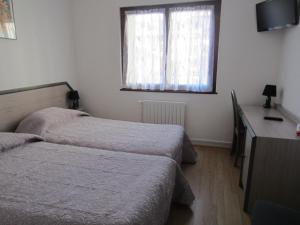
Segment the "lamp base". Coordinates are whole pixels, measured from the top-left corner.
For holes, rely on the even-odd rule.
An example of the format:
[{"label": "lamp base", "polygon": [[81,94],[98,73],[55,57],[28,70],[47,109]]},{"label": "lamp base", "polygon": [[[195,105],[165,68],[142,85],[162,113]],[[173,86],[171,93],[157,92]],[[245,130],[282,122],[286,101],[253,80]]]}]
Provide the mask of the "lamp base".
[{"label": "lamp base", "polygon": [[271,98],[269,95],[266,100],[266,102],[264,106],[264,108],[269,109],[271,108]]},{"label": "lamp base", "polygon": [[72,109],[76,110],[77,109],[79,108],[79,101],[77,100],[73,100]]}]

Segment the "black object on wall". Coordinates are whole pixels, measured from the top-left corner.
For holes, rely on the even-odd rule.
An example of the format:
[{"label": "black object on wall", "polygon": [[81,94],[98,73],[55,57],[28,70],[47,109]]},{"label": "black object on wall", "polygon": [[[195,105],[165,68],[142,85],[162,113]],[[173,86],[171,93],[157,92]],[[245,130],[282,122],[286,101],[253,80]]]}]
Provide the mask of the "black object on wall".
[{"label": "black object on wall", "polygon": [[257,20],[257,28],[258,32],[268,31],[278,29],[284,28],[299,24],[299,0],[271,0],[263,2],[256,4]]}]

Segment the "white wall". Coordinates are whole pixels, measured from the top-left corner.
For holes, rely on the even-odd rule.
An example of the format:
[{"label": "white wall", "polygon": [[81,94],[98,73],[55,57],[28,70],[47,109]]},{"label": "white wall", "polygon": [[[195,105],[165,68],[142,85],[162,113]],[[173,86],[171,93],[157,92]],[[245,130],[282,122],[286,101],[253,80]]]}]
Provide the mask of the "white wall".
[{"label": "white wall", "polygon": [[300,56],[300,26],[286,29],[283,40],[282,56],[281,63],[281,73],[279,77],[279,84],[280,88],[282,105],[289,111],[299,118],[300,118],[300,102],[299,98],[300,94],[300,66],[299,62]]},{"label": "white wall", "polygon": [[74,0],[74,30],[76,38],[77,64],[82,101],[87,110],[96,115],[108,118],[136,121],[140,121],[140,106],[137,101],[145,99],[183,101],[187,103],[187,130],[192,139],[202,141],[213,141],[223,143],[230,143],[232,136],[232,110],[230,92],[232,88],[236,88],[240,104],[263,104],[264,99],[261,95],[265,83],[276,83],[279,69],[280,54],[281,32],[261,33],[256,32],[255,6],[256,0],[223,0],[222,10],[219,59],[217,87],[218,95],[174,94],[127,92],[118,91],[121,87],[120,44],[120,24],[119,7],[174,2],[183,2],[183,0],[89,0]]},{"label": "white wall", "polygon": [[260,95],[265,83],[276,83],[279,75],[279,83],[283,91],[282,101],[284,106],[298,116],[300,116],[300,104],[297,100],[299,93],[299,71],[297,67],[297,61],[300,51],[299,46],[300,27],[287,29],[282,41],[282,32],[276,32],[256,33],[255,3],[261,0],[223,0],[222,10],[217,90],[219,95],[173,94],[125,92],[119,91],[121,84],[120,32],[119,7],[126,6],[181,2],[189,0],[25,0],[14,0],[15,16],[18,40],[10,40],[0,39],[0,90],[15,88],[61,81],[68,81],[74,86],[80,88],[84,106],[90,111],[96,115],[108,118],[136,121],[140,121],[140,109],[139,100],[148,99],[179,101],[187,102],[187,131],[194,140],[216,141],[222,143],[231,142],[232,122],[232,109],[229,95],[232,88],[236,88],[240,104],[261,104],[265,99]]},{"label": "white wall", "polygon": [[14,0],[14,6],[17,35],[17,40],[10,40],[0,39],[0,90],[3,90],[62,81],[68,81],[73,85],[77,86],[75,71],[74,44],[72,30],[72,20],[70,2],[69,0]]}]

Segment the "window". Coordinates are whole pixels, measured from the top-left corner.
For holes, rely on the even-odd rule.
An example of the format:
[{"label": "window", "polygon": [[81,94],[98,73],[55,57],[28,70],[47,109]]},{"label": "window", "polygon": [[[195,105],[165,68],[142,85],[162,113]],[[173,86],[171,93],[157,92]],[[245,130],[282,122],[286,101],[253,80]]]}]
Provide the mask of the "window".
[{"label": "window", "polygon": [[194,3],[175,4],[152,6],[121,8],[122,42],[122,64],[123,70],[122,74],[123,90],[154,91],[186,92],[197,93],[216,93],[216,80],[218,49],[220,14],[220,0],[213,0]]}]

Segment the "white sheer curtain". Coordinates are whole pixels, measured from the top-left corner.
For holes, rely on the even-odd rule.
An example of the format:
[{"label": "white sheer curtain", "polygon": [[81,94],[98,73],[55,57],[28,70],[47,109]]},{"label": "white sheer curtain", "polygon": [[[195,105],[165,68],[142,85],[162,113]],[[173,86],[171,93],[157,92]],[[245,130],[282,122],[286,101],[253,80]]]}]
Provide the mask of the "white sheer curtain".
[{"label": "white sheer curtain", "polygon": [[170,8],[169,37],[168,41],[167,66],[167,89],[203,92],[208,92],[213,90],[213,85],[214,39],[214,6],[210,5],[202,5],[204,6]]},{"label": "white sheer curtain", "polygon": [[124,42],[123,73],[123,84],[125,88],[138,89],[163,90],[165,87],[165,64],[166,34],[165,9],[152,9],[150,10],[146,10],[130,11],[126,12],[126,16]]},{"label": "white sheer curtain", "polygon": [[[175,7],[168,9],[130,10],[125,13],[124,45],[123,54],[123,87],[133,89],[166,90],[174,90],[200,92],[209,92],[213,91],[214,73],[214,52],[215,22],[214,5],[200,5],[196,6]],[[167,30],[167,18],[169,18],[168,30]]]}]

